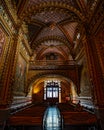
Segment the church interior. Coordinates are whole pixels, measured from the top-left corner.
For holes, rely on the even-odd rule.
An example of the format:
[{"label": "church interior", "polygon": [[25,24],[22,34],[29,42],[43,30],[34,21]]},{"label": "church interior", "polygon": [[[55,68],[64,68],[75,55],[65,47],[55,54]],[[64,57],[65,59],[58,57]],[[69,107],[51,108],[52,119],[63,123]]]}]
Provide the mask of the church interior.
[{"label": "church interior", "polygon": [[104,1],[102,0],[0,0],[0,130],[104,130]]}]

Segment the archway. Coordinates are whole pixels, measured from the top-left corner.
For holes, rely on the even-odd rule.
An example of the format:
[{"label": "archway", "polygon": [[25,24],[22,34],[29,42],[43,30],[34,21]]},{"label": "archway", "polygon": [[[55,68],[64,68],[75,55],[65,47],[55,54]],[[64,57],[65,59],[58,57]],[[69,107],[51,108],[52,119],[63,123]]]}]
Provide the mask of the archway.
[{"label": "archway", "polygon": [[[32,96],[32,99],[34,103],[41,102],[54,102],[54,103],[58,102],[62,103],[60,102],[71,102],[69,101],[75,102],[77,100],[77,96],[76,85],[69,79],[65,77],[57,75],[52,75],[46,76],[48,75],[44,76],[43,76],[32,82],[30,86],[30,90],[28,94],[28,95]],[[53,86],[52,84],[53,82]],[[50,84],[47,84],[48,83]]]}]

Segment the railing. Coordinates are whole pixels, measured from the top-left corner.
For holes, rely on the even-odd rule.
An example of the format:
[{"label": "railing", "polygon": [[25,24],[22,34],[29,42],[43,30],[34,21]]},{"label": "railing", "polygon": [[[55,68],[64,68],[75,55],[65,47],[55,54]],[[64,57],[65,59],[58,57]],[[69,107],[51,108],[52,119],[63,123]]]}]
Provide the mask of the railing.
[{"label": "railing", "polygon": [[30,66],[41,66],[54,65],[75,65],[77,63],[73,60],[67,60],[63,61],[51,60],[35,60],[37,61],[32,61],[30,62]]},{"label": "railing", "polygon": [[14,98],[14,102],[12,104],[10,108],[11,110],[11,114],[13,114],[29,106],[31,106],[32,102],[32,101],[31,97],[26,97],[22,96],[20,97],[16,96],[18,97],[15,96]]}]

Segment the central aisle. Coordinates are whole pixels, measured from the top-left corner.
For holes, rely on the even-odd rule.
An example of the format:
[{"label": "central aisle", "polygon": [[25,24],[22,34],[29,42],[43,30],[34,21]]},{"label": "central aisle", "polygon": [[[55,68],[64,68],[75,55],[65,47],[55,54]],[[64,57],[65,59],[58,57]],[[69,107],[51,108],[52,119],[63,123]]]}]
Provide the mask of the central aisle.
[{"label": "central aisle", "polygon": [[46,111],[44,117],[44,121],[43,119],[44,123],[43,121],[44,126],[44,130],[61,130],[61,118],[60,113],[57,107],[53,106],[52,107],[48,107]]}]

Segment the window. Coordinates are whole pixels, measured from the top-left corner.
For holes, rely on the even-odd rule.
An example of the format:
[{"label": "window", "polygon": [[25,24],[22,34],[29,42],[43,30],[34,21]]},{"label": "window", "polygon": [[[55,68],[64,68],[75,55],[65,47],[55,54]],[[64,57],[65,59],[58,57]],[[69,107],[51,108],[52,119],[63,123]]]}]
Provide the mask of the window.
[{"label": "window", "polygon": [[59,93],[61,92],[60,83],[61,82],[53,81],[45,81],[44,86],[44,100],[46,100],[48,98],[59,98]]},{"label": "window", "polygon": [[47,87],[47,98],[53,98],[51,97],[58,98],[58,87]]}]

